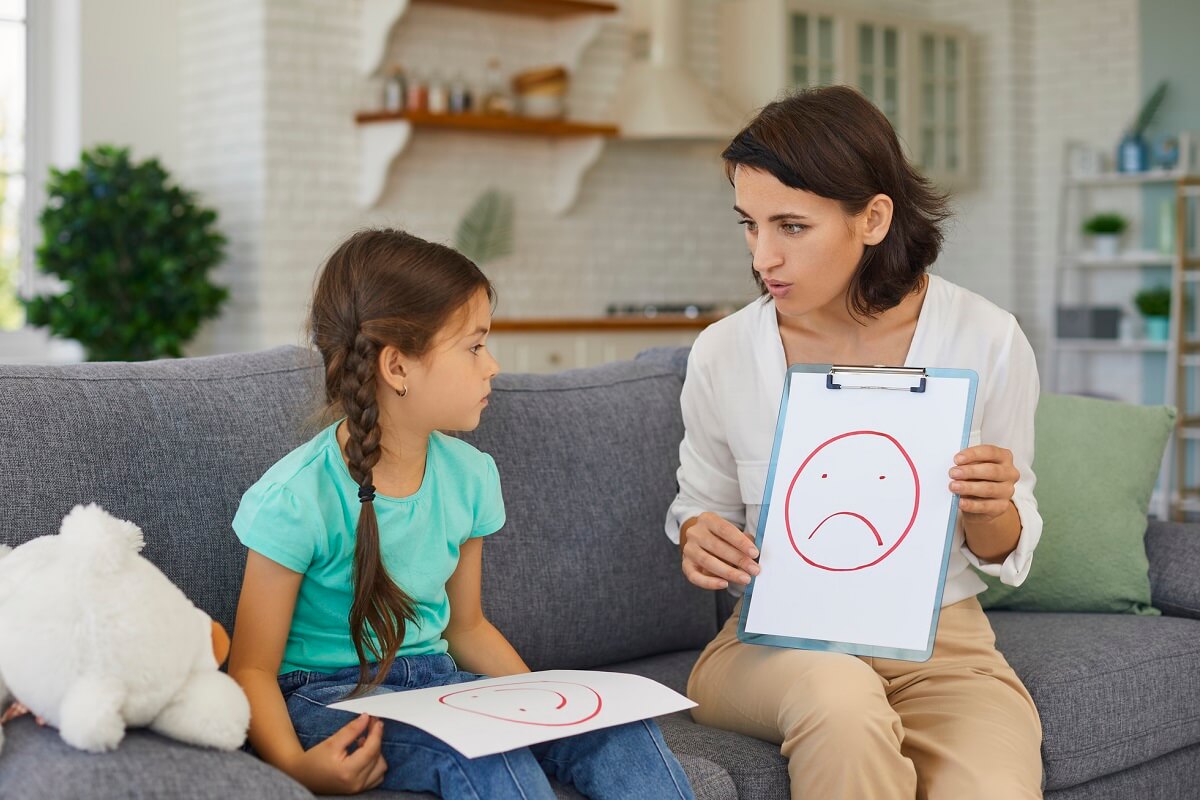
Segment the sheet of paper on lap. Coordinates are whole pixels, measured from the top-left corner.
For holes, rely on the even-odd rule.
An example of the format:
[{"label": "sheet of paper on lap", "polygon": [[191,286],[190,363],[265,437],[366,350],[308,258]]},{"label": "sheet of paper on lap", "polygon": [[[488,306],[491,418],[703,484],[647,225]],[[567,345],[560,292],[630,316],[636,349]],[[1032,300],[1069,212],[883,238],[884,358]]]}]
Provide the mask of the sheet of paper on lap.
[{"label": "sheet of paper on lap", "polygon": [[471,759],[581,733],[658,716],[696,706],[694,702],[653,680],[635,675],[596,671],[552,670],[482,680],[449,686],[384,693],[331,704],[331,708],[390,719],[413,725],[440,739]]}]

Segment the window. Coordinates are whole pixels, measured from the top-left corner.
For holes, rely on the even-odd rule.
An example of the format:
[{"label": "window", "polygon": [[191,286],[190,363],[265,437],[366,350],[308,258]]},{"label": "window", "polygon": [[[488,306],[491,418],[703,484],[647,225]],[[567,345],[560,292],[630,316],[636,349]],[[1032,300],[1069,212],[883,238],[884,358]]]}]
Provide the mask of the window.
[{"label": "window", "polygon": [[796,13],[791,16],[791,81],[795,86],[830,85],[842,79],[837,70],[836,25],[834,18],[828,15],[809,13]]},{"label": "window", "polygon": [[858,24],[857,84],[861,91],[878,106],[896,129],[901,130],[899,94],[900,78],[899,55],[899,31],[897,27],[863,22]]},{"label": "window", "polygon": [[[813,8],[806,0],[776,0],[778,9],[786,9],[787,45],[782,89],[843,83],[857,86],[889,119],[907,150],[907,155],[925,174],[946,188],[961,186],[966,180],[969,166],[966,151],[968,117],[965,112],[968,88],[965,69],[966,31],[916,19],[888,19],[874,14]],[[759,69],[759,60],[749,68]]]},{"label": "window", "polygon": [[16,330],[24,324],[24,313],[17,299],[22,273],[21,254],[22,208],[25,196],[26,66],[26,47],[25,0],[0,0],[0,330]]}]

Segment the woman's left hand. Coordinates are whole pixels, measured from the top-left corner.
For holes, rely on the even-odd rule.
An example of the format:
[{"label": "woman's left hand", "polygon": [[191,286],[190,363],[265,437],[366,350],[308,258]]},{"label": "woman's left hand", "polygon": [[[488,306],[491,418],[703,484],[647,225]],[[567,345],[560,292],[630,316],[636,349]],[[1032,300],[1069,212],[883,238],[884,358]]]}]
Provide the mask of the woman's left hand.
[{"label": "woman's left hand", "polygon": [[951,480],[950,491],[960,497],[959,508],[965,517],[987,520],[995,519],[1006,513],[1011,506],[1015,486],[1020,474],[1013,464],[1012,451],[993,445],[980,445],[965,449],[955,456],[955,465],[949,472]]}]

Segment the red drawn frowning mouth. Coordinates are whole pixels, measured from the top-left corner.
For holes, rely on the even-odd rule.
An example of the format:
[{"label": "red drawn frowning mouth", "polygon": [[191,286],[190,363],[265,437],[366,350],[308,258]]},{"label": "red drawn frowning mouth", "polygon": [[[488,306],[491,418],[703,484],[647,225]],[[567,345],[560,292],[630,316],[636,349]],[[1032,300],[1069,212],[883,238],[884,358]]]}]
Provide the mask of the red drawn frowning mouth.
[{"label": "red drawn frowning mouth", "polygon": [[876,527],[864,516],[854,512],[844,511],[832,514],[825,518],[810,534],[807,538],[811,540],[822,527],[833,518],[840,516],[849,516],[857,519],[867,526],[879,546],[883,546],[883,540]]}]

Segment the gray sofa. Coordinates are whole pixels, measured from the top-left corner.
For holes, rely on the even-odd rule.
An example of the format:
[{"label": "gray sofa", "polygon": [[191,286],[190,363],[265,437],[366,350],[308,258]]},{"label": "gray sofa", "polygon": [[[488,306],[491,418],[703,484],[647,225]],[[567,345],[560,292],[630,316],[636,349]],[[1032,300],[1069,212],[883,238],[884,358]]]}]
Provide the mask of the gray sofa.
[{"label": "gray sofa", "polygon": [[[646,674],[682,691],[690,666],[730,609],[729,597],[688,586],[679,572],[676,550],[661,533],[662,516],[676,489],[674,475],[682,429],[678,404],[687,351],[653,350],[634,361],[547,376],[501,375],[481,427],[467,438],[496,457],[505,490],[509,523],[485,548],[486,611],[534,668],[601,668]],[[268,352],[154,363],[0,367],[0,453],[0,541],[12,545],[56,530],[60,519],[76,502],[93,501],[145,528],[149,557],[200,606],[231,629],[245,552],[228,527],[242,492],[278,457],[310,436],[320,373],[311,355],[293,347]],[[1155,603],[1166,615],[1156,618],[1077,614],[991,613],[1001,648],[1028,686],[1043,714],[1047,798],[1200,798],[1200,526],[1151,523],[1147,536]],[[310,796],[298,784],[248,755],[207,752],[133,730],[115,753],[97,756],[75,751],[25,717],[6,726],[7,743],[0,757],[0,798],[80,797],[277,798]],[[685,712],[659,720],[701,798],[786,798],[788,794],[785,764],[774,745],[694,724]]]}]

